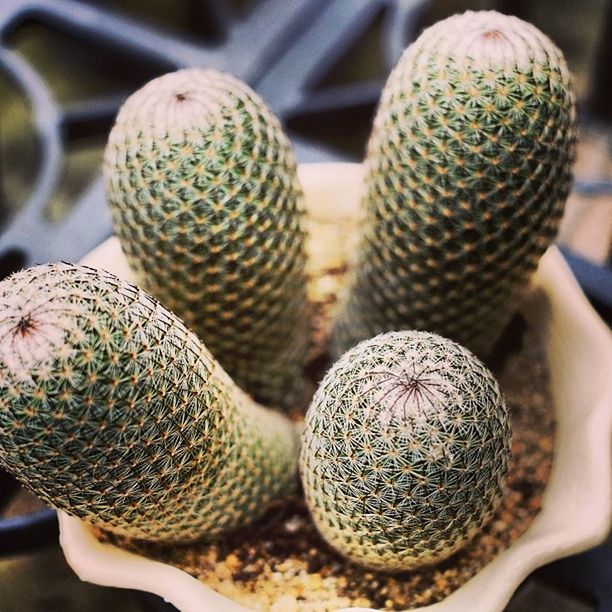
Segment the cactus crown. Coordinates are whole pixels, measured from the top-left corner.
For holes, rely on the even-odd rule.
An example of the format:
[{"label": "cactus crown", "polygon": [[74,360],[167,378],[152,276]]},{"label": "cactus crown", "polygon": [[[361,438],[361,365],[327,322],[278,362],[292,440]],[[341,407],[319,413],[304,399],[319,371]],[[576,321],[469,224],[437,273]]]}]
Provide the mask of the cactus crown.
[{"label": "cactus crown", "polygon": [[495,379],[476,357],[458,344],[429,332],[389,332],[362,342],[342,356],[326,374],[309,408],[302,436],[300,467],[306,498],[317,527],[330,544],[355,561],[369,567],[394,571],[403,570],[444,559],[465,544],[490,517],[500,499],[508,468],[510,431],[506,407]]},{"label": "cactus crown", "polygon": [[79,517],[136,537],[182,540],[215,535],[249,521],[264,511],[268,503],[293,489],[297,446],[292,424],[258,406],[236,387],[202,343],[170,312],[140,289],[105,272],[68,264],[52,264],[19,272],[0,284],[0,462],[46,502]]},{"label": "cactus crown", "polygon": [[111,132],[105,154],[106,185],[115,231],[140,285],[176,313],[195,331],[236,382],[261,401],[290,407],[298,401],[302,388],[302,371],[308,342],[309,320],[306,311],[305,260],[302,201],[292,151],[277,119],[249,87],[229,75],[210,70],[186,69],[153,80],[126,101]]},{"label": "cactus crown", "polygon": [[350,294],[340,313],[335,335],[339,354],[358,341],[387,330],[416,328],[439,332],[486,357],[515,309],[519,296],[542,254],[554,238],[570,186],[575,139],[575,111],[567,67],[559,49],[533,26],[513,17],[485,11],[457,15],[431,26],[405,51],[385,86],[368,145],[364,235]]}]

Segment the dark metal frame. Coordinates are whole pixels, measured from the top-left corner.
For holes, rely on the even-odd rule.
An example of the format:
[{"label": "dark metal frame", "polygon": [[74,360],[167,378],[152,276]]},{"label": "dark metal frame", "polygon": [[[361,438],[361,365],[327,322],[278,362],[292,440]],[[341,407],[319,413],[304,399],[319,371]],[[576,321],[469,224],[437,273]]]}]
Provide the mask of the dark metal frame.
[{"label": "dark metal frame", "polygon": [[[40,152],[38,171],[29,199],[17,214],[5,221],[0,240],[0,276],[27,265],[60,259],[77,260],[110,235],[110,219],[105,205],[101,177],[95,178],[60,224],[48,222],[43,212],[58,182],[66,141],[86,133],[107,132],[116,112],[128,91],[61,108],[36,70],[6,44],[8,35],[29,19],[96,41],[100,46],[149,63],[161,72],[188,66],[208,66],[231,72],[252,85],[287,126],[296,118],[359,109],[374,109],[385,77],[339,85],[319,86],[330,68],[368,28],[374,19],[382,15],[382,55],[388,72],[408,42],[416,35],[421,16],[434,0],[260,0],[246,16],[233,13],[227,0],[193,0],[195,9],[207,24],[205,40],[194,40],[160,30],[89,2],[70,0],[0,0],[0,68],[23,90],[30,104]],[[612,574],[611,547],[604,546],[579,557],[561,561],[538,571],[538,577],[552,583],[564,572],[573,577],[573,588],[591,593],[598,599],[600,612],[612,609],[612,593],[602,586],[601,572]],[[0,520],[0,555],[35,549],[57,542],[57,525],[54,511],[46,510],[30,516]],[[609,317],[612,306],[612,273],[609,268],[593,266],[565,250],[566,257],[581,284],[604,315]],[[612,31],[612,5],[606,16],[592,90],[591,109],[605,119],[611,119],[609,66],[612,47],[606,35]],[[314,139],[294,132],[291,137],[300,162],[341,160],[346,156]],[[612,193],[612,181],[576,181],[575,189],[586,197]],[[0,471],[0,508],[18,486]],[[514,13],[525,0],[507,0],[504,7]]]},{"label": "dark metal frame", "polygon": [[[386,64],[389,69],[414,34],[419,14],[432,0],[351,0],[347,11],[347,0],[265,0],[257,3],[246,20],[235,18],[225,2],[207,2],[221,39],[206,44],[187,41],[95,6],[71,0],[2,0],[0,7],[0,67],[22,88],[30,103],[41,154],[39,171],[31,196],[16,216],[10,220],[0,237],[0,264],[4,262],[5,270],[57,259],[76,260],[110,234],[110,218],[104,202],[102,180],[98,177],[75,204],[70,214],[59,224],[47,222],[43,212],[59,179],[66,132],[78,132],[79,125],[90,123],[107,126],[126,95],[106,97],[64,110],[54,101],[48,88],[32,66],[5,44],[8,34],[29,19],[85,36],[104,47],[146,60],[166,71],[189,66],[207,66],[230,72],[252,85],[286,124],[296,115],[376,104],[383,80],[313,89],[331,64],[360,34],[380,11],[385,12],[383,44]],[[337,160],[339,156],[318,143],[299,137],[292,137],[299,161]]]}]

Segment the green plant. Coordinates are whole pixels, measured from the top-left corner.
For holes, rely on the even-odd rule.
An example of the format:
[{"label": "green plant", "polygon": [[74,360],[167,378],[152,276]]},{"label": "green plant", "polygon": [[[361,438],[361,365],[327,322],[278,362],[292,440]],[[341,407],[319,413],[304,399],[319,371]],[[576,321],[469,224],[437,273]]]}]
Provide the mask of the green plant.
[{"label": "green plant", "polygon": [[506,406],[494,377],[474,355],[455,342],[425,331],[388,332],[362,342],[343,355],[326,374],[306,415],[299,467],[307,501],[318,530],[333,547],[354,561],[370,568],[392,571],[404,570],[442,560],[463,546],[491,516],[501,498],[508,469],[510,449],[510,428]]},{"label": "green plant", "polygon": [[212,70],[186,69],[154,79],[126,100],[110,134],[105,155],[106,186],[117,236],[140,285],[181,317],[190,329],[195,331],[236,382],[258,400],[288,408],[300,402],[303,386],[302,372],[308,347],[309,317],[306,308],[305,260],[302,197],[292,151],[277,119],[251,89],[233,77]]},{"label": "green plant", "polygon": [[454,339],[485,358],[516,308],[519,298],[542,254],[555,235],[570,186],[575,144],[575,111],[567,67],[559,49],[539,29],[516,18],[485,10],[453,16],[430,27],[403,54],[384,88],[367,151],[363,238],[350,290],[338,314],[334,337],[337,354],[377,333],[396,329],[426,329]]},{"label": "green plant", "polygon": [[142,290],[106,272],[68,264],[50,264],[19,272],[0,283],[0,463],[47,503],[90,522],[138,538],[180,540],[214,536],[249,522],[263,513],[269,504],[294,490],[297,458],[297,435],[288,419],[257,405],[235,385],[206,348],[178,318]]}]

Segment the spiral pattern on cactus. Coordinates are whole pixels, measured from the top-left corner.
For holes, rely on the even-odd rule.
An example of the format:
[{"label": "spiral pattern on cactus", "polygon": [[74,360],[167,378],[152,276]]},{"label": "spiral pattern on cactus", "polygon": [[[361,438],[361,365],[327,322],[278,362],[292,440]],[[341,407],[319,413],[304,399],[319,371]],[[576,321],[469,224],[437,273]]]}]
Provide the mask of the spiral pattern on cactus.
[{"label": "spiral pattern on cactus", "polygon": [[139,284],[183,319],[189,328],[195,331],[236,382],[258,400],[287,408],[299,401],[303,388],[302,371],[308,347],[309,317],[306,308],[305,260],[302,197],[292,151],[277,119],[250,88],[233,77],[212,70],[186,69],[154,79],[124,102],[109,137],[105,155],[106,186],[116,232],[132,269],[137,275]]},{"label": "spiral pattern on cactus", "polygon": [[352,560],[367,567],[389,571],[405,570],[441,561],[463,546],[490,517],[500,500],[507,475],[510,450],[510,428],[508,414],[499,387],[489,370],[471,352],[454,342],[426,331],[388,332],[362,342],[342,356],[326,374],[307,413],[302,438],[300,469],[306,499],[317,527],[328,543]]},{"label": "spiral pattern on cactus", "polygon": [[553,241],[570,187],[575,145],[575,111],[567,66],[559,49],[533,25],[489,10],[453,16],[430,27],[404,53],[385,85],[368,148],[363,238],[350,290],[339,313],[334,335],[338,355],[357,342],[381,332],[400,329],[427,329],[452,338],[485,358],[516,308],[521,293],[545,249]]},{"label": "spiral pattern on cactus", "polygon": [[0,464],[50,505],[116,532],[140,538],[177,541],[213,537],[256,519],[273,502],[294,490],[297,459],[297,435],[288,419],[257,405],[235,385],[206,348],[180,320],[142,290],[106,272],[68,264],[50,264],[19,272],[0,283]]}]

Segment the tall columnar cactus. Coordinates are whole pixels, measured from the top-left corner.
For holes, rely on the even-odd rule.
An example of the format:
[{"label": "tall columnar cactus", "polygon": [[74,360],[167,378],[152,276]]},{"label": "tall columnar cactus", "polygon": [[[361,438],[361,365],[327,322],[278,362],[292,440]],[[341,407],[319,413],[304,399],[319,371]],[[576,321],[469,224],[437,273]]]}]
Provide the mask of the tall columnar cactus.
[{"label": "tall columnar cactus", "polygon": [[305,261],[302,198],[292,151],[277,119],[251,89],[234,78],[212,70],[186,69],[157,78],[132,95],[124,104],[111,131],[105,155],[105,179],[116,232],[132,269],[136,272],[141,286],[182,318],[190,329],[195,331],[236,382],[260,401],[286,407],[297,403],[302,390],[302,372],[307,350],[309,326],[306,305]]},{"label": "tall columnar cactus", "polygon": [[367,151],[364,235],[351,289],[339,313],[335,333],[336,350],[340,353],[360,340],[394,329],[426,329],[451,338],[486,357],[516,307],[517,299],[547,246],[554,238],[570,186],[575,139],[575,110],[566,64],[559,49],[535,27],[516,18],[493,12],[469,12],[446,19],[427,29],[403,54],[384,88]]},{"label": "tall columnar cactus", "polygon": [[0,464],[48,503],[71,514],[120,533],[146,539],[187,540],[200,537],[212,537],[257,518],[271,501],[293,491],[297,458],[297,436],[289,420],[255,404],[233,382],[192,332],[173,314],[141,290],[105,272],[68,264],[38,266],[18,273],[0,283]]},{"label": "tall columnar cactus", "polygon": [[302,442],[300,469],[307,502],[319,531],[331,545],[357,563],[377,570],[400,571],[443,560],[464,545],[491,516],[501,497],[508,469],[510,432],[507,410],[494,377],[472,353],[454,342],[428,332],[408,331],[382,334],[362,342],[342,356],[326,374],[307,413]]}]

